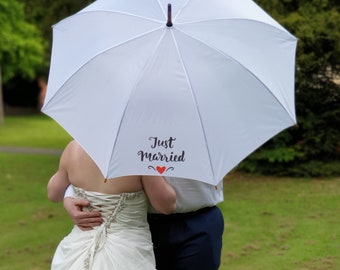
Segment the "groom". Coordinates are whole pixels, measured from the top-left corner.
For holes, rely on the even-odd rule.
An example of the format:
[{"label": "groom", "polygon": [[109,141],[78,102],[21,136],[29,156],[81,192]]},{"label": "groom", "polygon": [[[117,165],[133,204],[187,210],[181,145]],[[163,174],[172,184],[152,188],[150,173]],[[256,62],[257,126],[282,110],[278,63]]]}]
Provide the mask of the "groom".
[{"label": "groom", "polygon": [[[222,214],[216,205],[223,200],[222,181],[216,186],[193,180],[173,177],[166,177],[167,181],[174,187],[177,197],[176,205],[178,205],[174,214],[167,215],[159,214],[153,209],[149,209],[148,219],[153,241],[156,260],[156,268],[159,270],[218,270],[220,263],[222,244],[222,236],[224,228],[224,222]],[[81,212],[82,207],[89,203],[83,199],[74,199],[73,194],[69,194],[70,188],[65,194],[64,202],[64,206],[74,223],[84,230],[88,230],[95,226],[101,225],[101,218],[99,212]]]}]

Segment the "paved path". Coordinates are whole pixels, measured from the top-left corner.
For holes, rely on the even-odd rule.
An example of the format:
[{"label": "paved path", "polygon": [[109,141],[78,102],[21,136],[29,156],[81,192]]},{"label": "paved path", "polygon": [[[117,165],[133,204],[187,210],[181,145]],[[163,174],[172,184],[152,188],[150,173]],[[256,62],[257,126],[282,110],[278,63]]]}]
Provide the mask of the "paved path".
[{"label": "paved path", "polygon": [[24,147],[16,147],[0,146],[0,152],[17,153],[37,154],[42,154],[57,155],[61,155],[61,154],[63,150],[57,149],[40,148]]}]

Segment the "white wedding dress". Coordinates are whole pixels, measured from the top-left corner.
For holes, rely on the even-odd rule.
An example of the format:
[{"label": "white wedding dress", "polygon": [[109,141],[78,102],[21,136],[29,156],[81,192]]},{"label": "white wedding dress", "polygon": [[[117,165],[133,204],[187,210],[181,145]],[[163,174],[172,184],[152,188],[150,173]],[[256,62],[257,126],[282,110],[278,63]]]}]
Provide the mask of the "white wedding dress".
[{"label": "white wedding dress", "polygon": [[86,191],[80,188],[74,187],[75,192],[77,196],[85,198],[91,202],[91,209],[83,209],[83,211],[100,211],[104,220],[102,225],[88,231],[82,231],[77,226],[60,242],[54,255],[51,267],[52,270],[78,270],[82,269],[101,270],[155,270],[155,261],[151,237],[147,220],[148,199],[143,191],[132,193],[124,193],[117,195],[111,195]]}]

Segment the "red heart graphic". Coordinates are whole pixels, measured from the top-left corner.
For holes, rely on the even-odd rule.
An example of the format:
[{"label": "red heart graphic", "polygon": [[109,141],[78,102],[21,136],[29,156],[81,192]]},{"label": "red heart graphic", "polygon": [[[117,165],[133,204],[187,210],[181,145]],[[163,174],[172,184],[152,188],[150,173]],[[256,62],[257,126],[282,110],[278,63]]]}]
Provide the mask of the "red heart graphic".
[{"label": "red heart graphic", "polygon": [[157,166],[156,169],[161,175],[166,169],[166,167],[164,166],[160,167],[162,166]]}]

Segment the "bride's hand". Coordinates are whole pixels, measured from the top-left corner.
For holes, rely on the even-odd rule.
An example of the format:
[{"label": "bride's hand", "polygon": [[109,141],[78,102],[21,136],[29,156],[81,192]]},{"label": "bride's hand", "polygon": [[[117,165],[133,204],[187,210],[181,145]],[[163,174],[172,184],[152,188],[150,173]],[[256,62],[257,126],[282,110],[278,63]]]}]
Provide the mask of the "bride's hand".
[{"label": "bride's hand", "polygon": [[84,212],[83,213],[82,208],[89,205],[90,203],[86,200],[81,198],[77,198],[68,197],[64,198],[64,207],[67,212],[71,218],[74,224],[75,224],[82,230],[89,230],[93,229],[93,227],[101,225],[102,221],[102,219],[100,213],[95,211],[91,212]]}]

